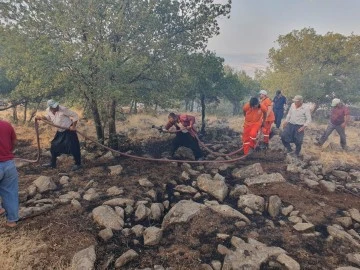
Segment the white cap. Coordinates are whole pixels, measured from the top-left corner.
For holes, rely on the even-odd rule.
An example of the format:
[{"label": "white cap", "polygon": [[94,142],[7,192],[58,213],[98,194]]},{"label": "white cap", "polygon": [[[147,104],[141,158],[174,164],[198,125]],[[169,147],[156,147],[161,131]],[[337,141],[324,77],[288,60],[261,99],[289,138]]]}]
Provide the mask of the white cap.
[{"label": "white cap", "polygon": [[48,107],[55,109],[55,107],[56,109],[59,105],[60,104],[52,99],[48,100],[47,103]]},{"label": "white cap", "polygon": [[267,95],[267,91],[265,90],[260,90],[259,94]]},{"label": "white cap", "polygon": [[336,98],[335,97],[332,101],[331,106],[334,107],[340,103],[342,101],[340,99]]}]

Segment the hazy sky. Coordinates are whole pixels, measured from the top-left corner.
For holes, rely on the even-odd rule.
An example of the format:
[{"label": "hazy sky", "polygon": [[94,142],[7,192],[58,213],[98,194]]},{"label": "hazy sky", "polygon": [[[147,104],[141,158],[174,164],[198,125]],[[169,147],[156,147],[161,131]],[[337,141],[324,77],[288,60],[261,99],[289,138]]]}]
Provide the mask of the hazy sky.
[{"label": "hazy sky", "polygon": [[[257,68],[264,68],[266,64],[266,59],[268,50],[276,45],[276,41],[279,35],[286,34],[294,30],[299,30],[305,27],[309,27],[314,28],[317,33],[322,34],[329,32],[335,32],[347,35],[353,34],[360,35],[360,0],[233,0],[230,20],[223,18],[220,20],[221,34],[210,40],[208,48],[211,50],[216,51],[218,55],[224,57],[227,64],[229,64],[239,69],[243,69],[251,73]],[[225,0],[219,0],[216,2],[225,2]]]}]

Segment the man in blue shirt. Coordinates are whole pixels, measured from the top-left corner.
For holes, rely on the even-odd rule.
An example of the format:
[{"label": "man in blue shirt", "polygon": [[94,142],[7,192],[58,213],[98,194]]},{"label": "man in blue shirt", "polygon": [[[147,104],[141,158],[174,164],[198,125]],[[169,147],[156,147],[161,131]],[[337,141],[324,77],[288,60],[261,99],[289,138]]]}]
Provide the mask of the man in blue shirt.
[{"label": "man in blue shirt", "polygon": [[280,90],[276,90],[276,95],[273,100],[273,109],[275,116],[275,120],[276,128],[280,128],[282,117],[283,119],[284,111],[284,107],[287,101],[285,96],[283,96]]}]

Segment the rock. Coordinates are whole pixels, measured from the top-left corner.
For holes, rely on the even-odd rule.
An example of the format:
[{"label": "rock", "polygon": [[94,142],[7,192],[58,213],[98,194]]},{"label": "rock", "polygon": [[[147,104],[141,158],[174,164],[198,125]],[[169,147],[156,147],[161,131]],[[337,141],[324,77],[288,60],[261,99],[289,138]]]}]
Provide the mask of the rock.
[{"label": "rock", "polygon": [[271,257],[286,253],[285,250],[278,247],[268,247],[264,244],[250,238],[249,237],[248,243],[239,243],[235,251],[228,250],[228,251],[224,259],[222,270],[245,269],[251,270],[260,269],[260,266],[264,263]]},{"label": "rock", "polygon": [[115,198],[104,202],[103,205],[118,206],[124,207],[125,206],[134,206],[135,203],[134,200],[125,198]]},{"label": "rock", "polygon": [[73,199],[80,199],[81,197],[80,193],[73,191],[69,191],[67,194],[61,195],[59,197],[60,200],[66,200],[71,201]]},{"label": "rock", "polygon": [[181,180],[184,181],[188,181],[190,178],[189,173],[187,171],[183,171],[180,177]]},{"label": "rock", "polygon": [[145,229],[146,228],[142,225],[138,224],[131,228],[131,231],[137,236],[135,237],[139,237],[142,236]]},{"label": "rock", "polygon": [[122,172],[123,168],[121,165],[116,165],[114,166],[109,166],[108,168],[110,171],[110,175],[118,175]]},{"label": "rock", "polygon": [[151,211],[151,210],[144,205],[142,204],[140,204],[137,208],[135,212],[135,221],[141,221],[145,219],[150,215]]},{"label": "rock", "polygon": [[360,214],[358,209],[354,208],[353,208],[349,210],[350,215],[353,220],[355,220],[355,221],[360,223]]},{"label": "rock", "polygon": [[149,190],[147,193],[146,191],[146,195],[150,197],[153,201],[156,201],[157,199],[157,194],[155,190],[153,189]]},{"label": "rock", "polygon": [[120,230],[124,227],[124,222],[121,218],[111,207],[106,205],[103,205],[96,208],[92,211],[93,218],[97,224],[98,223],[100,226],[104,226],[106,228],[110,228],[114,230]]},{"label": "rock", "polygon": [[54,190],[58,187],[56,185],[53,181],[51,177],[45,176],[39,176],[33,183],[33,185],[35,185],[40,193],[43,193],[47,191]]},{"label": "rock", "polygon": [[341,180],[345,181],[350,180],[350,177],[348,173],[344,171],[338,170],[333,170],[332,173],[332,175]]},{"label": "rock", "polygon": [[139,182],[140,186],[147,187],[152,187],[155,185],[146,178],[142,178],[138,180],[138,184]]},{"label": "rock", "polygon": [[71,269],[78,270],[91,270],[95,269],[94,264],[96,259],[95,246],[93,245],[76,253],[73,257],[71,263]]},{"label": "rock", "polygon": [[310,223],[298,223],[294,225],[293,228],[299,232],[305,232],[303,233],[311,231],[314,229],[314,225]]},{"label": "rock", "polygon": [[144,241],[144,245],[153,246],[153,245],[157,245],[160,241],[162,237],[162,232],[163,232],[160,228],[154,227],[150,227],[146,229],[145,229],[143,233]]},{"label": "rock", "polygon": [[107,241],[113,237],[113,233],[111,229],[110,228],[106,228],[102,230],[101,230],[98,235],[105,241]]},{"label": "rock", "polygon": [[165,229],[170,225],[172,224],[185,223],[189,222],[192,218],[199,214],[201,210],[206,208],[207,207],[203,205],[192,201],[182,200],[175,204],[165,216],[162,223],[162,228]]},{"label": "rock", "polygon": [[221,240],[225,240],[229,238],[231,236],[227,234],[223,234],[219,233],[216,235],[217,238]]},{"label": "rock", "polygon": [[247,207],[254,211],[258,211],[263,212],[264,210],[265,202],[264,198],[253,194],[246,194],[248,195],[243,195],[239,197],[238,203],[238,207],[240,208],[244,208]]},{"label": "rock", "polygon": [[326,190],[326,191],[330,192],[334,192],[336,188],[336,187],[335,183],[329,182],[330,181],[320,180],[319,182],[320,186]]},{"label": "rock", "polygon": [[138,257],[139,256],[138,253],[131,249],[132,250],[129,250],[120,256],[115,262],[115,268],[120,268],[125,265],[131,261],[132,261]]},{"label": "rock", "polygon": [[211,175],[207,174],[201,174],[197,179],[197,185],[199,189],[206,192],[213,196],[218,200],[222,202],[224,200],[228,193],[228,188],[224,180],[215,180],[211,178]]},{"label": "rock", "polygon": [[115,211],[123,220],[125,216],[125,212],[124,209],[118,206],[115,206]]},{"label": "rock", "polygon": [[194,154],[193,153],[191,149],[184,147],[179,147],[175,153],[174,156],[176,158],[186,160],[195,160]]},{"label": "rock", "polygon": [[248,194],[249,192],[249,190],[247,186],[245,185],[235,185],[235,186],[230,192],[229,196],[232,198],[237,198],[242,195]]},{"label": "rock", "polygon": [[217,248],[218,253],[222,255],[225,255],[231,252],[229,249],[224,246],[220,244],[219,244]]},{"label": "rock", "polygon": [[332,237],[347,241],[348,242],[355,246],[359,248],[360,246],[359,242],[354,239],[350,234],[334,226],[328,226],[327,229],[328,232]]},{"label": "rock", "polygon": [[75,199],[71,200],[71,205],[77,210],[82,210],[82,207],[79,201]]},{"label": "rock", "polygon": [[46,204],[42,206],[30,207],[21,207],[19,211],[19,215],[20,219],[23,219],[32,216],[39,215],[39,214],[47,212],[55,208],[55,205],[51,204]]},{"label": "rock", "polygon": [[293,205],[289,205],[288,207],[281,208],[283,209],[281,211],[284,216],[288,216],[293,210],[294,209]]},{"label": "rock", "polygon": [[30,185],[28,188],[28,194],[31,198],[32,197],[36,194],[37,190],[37,187],[34,185]]},{"label": "rock", "polygon": [[250,224],[250,220],[244,215],[238,211],[227,205],[210,205],[209,208],[223,216],[229,218],[237,218],[246,222],[249,224]]},{"label": "rock", "polygon": [[65,185],[65,186],[69,184],[69,177],[67,176],[62,176],[59,181],[59,182],[61,185]]},{"label": "rock", "polygon": [[352,254],[347,254],[346,256],[349,262],[350,262],[358,266],[360,266],[360,253],[350,253]]},{"label": "rock", "polygon": [[222,265],[220,261],[216,260],[212,260],[214,261],[211,261],[211,265],[213,270],[221,270]]},{"label": "rock", "polygon": [[271,217],[273,217],[273,218],[279,215],[282,203],[280,198],[276,195],[272,196],[270,196],[268,206],[268,211]]},{"label": "rock", "polygon": [[310,188],[314,188],[318,186],[319,184],[318,182],[310,179],[305,178],[304,181],[305,184]]},{"label": "rock", "polygon": [[256,163],[242,168],[237,168],[232,171],[232,176],[237,179],[243,179],[260,175],[262,175],[264,172],[260,163]]},{"label": "rock", "polygon": [[346,266],[344,267],[339,267],[334,270],[360,270],[360,268],[350,266]]},{"label": "rock", "polygon": [[197,193],[197,190],[194,188],[190,186],[184,185],[178,185],[173,189],[181,193],[189,194],[193,194],[192,195]]},{"label": "rock", "polygon": [[288,220],[291,222],[296,224],[297,223],[301,223],[302,222],[302,218],[297,216],[292,216],[288,217]]},{"label": "rock", "polygon": [[343,227],[348,228],[352,225],[352,221],[351,217],[340,217],[336,218],[336,221]]},{"label": "rock", "polygon": [[280,254],[277,258],[277,260],[278,262],[286,267],[290,270],[299,270],[301,269],[299,263],[287,255],[285,254]]},{"label": "rock", "polygon": [[272,173],[270,174],[263,174],[255,177],[247,178],[244,181],[244,183],[248,186],[256,185],[257,184],[276,183],[282,182],[286,182],[286,181],[283,176],[279,173]]},{"label": "rock", "polygon": [[150,217],[152,220],[156,220],[156,221],[161,219],[162,215],[163,215],[164,209],[163,205],[160,203],[153,203],[150,208],[151,211],[150,216]]},{"label": "rock", "polygon": [[83,196],[83,199],[89,201],[93,201],[99,198],[100,195],[98,194],[94,188],[90,188],[90,190],[89,188]]},{"label": "rock", "polygon": [[114,187],[111,187],[106,191],[109,196],[115,196],[120,195],[124,193],[124,190],[123,189],[116,186],[112,186]]}]

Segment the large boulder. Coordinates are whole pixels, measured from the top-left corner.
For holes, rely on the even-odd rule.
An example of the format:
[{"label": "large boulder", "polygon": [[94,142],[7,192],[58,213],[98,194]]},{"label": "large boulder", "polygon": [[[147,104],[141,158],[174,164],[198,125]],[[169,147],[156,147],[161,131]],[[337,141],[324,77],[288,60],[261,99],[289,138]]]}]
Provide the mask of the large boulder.
[{"label": "large boulder", "polygon": [[219,178],[214,179],[208,174],[201,174],[197,179],[197,185],[199,189],[208,193],[213,196],[218,200],[222,202],[224,200],[228,193],[228,187],[223,179]]},{"label": "large boulder", "polygon": [[206,206],[192,201],[182,200],[172,207],[168,213],[165,216],[162,223],[162,228],[164,229],[171,225],[172,224],[185,223],[189,222],[192,218],[199,214],[201,210],[206,208]]},{"label": "large boulder", "polygon": [[265,201],[263,197],[257,195],[251,194],[247,194],[239,197],[238,203],[238,207],[240,208],[244,208],[247,207],[254,211],[258,211],[262,212],[264,211]]},{"label": "large boulder", "polygon": [[93,218],[97,224],[98,223],[101,226],[115,230],[122,230],[124,223],[123,219],[109,206],[105,205],[103,205],[96,208],[92,211]]},{"label": "large boulder", "polygon": [[90,270],[95,269],[94,264],[96,259],[95,246],[93,245],[76,253],[73,257],[71,263],[71,269],[76,270]]},{"label": "large boulder", "polygon": [[282,182],[286,182],[286,181],[283,176],[279,173],[273,173],[269,174],[264,174],[257,176],[245,179],[244,182],[247,186],[250,186],[258,184],[277,183]]},{"label": "large boulder", "polygon": [[55,183],[54,182],[51,177],[45,176],[41,176],[37,178],[33,183],[37,188],[40,193],[47,192],[45,191],[55,190],[57,187]]},{"label": "large boulder", "polygon": [[232,171],[232,176],[237,179],[243,179],[260,175],[264,173],[263,169],[260,163],[256,163],[242,168],[237,168]]}]

